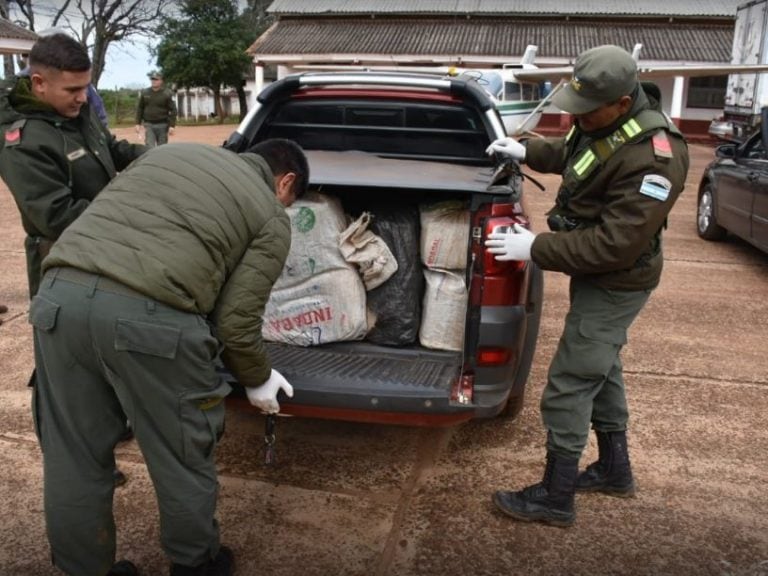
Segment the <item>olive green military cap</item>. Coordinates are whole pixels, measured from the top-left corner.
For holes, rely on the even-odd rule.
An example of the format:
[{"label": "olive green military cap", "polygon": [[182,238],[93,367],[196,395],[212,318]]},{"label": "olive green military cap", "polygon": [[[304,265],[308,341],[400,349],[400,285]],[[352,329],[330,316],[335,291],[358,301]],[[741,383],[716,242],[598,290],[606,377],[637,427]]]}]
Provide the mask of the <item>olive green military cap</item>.
[{"label": "olive green military cap", "polygon": [[622,48],[612,45],[603,45],[586,50],[579,55],[574,66],[573,76],[569,83],[552,98],[553,105],[571,114],[585,114],[595,110],[603,105],[614,102],[625,95],[632,95],[638,83],[637,65],[632,55]]}]

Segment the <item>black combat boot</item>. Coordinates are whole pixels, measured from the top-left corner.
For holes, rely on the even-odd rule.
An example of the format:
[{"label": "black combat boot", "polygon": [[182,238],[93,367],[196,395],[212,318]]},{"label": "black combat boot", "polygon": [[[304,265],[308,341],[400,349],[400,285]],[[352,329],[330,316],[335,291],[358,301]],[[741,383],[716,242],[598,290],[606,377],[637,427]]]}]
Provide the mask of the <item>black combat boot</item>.
[{"label": "black combat boot", "polygon": [[565,527],[572,525],[575,519],[574,502],[575,483],[578,472],[578,458],[569,458],[548,453],[546,467],[542,481],[517,492],[505,491],[497,491],[493,496],[493,503],[504,513],[516,519],[524,521],[537,521],[552,525]]},{"label": "black combat boot", "polygon": [[612,495],[626,498],[635,496],[635,487],[628,454],[626,431],[604,432],[596,431],[599,453],[598,460],[587,466],[586,470],[577,477],[576,490],[586,492],[601,492]]},{"label": "black combat boot", "polygon": [[215,558],[195,567],[186,566],[174,563],[171,567],[170,576],[231,576],[234,572],[234,556],[231,549],[222,545],[219,550]]}]

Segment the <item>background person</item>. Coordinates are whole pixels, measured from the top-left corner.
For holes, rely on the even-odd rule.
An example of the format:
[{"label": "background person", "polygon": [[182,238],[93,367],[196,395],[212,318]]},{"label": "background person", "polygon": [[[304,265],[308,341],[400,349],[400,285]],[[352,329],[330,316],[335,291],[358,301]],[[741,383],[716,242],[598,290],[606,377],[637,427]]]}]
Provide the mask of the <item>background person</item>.
[{"label": "background person", "polygon": [[141,92],[137,103],[136,120],[136,130],[139,134],[143,126],[146,146],[152,147],[167,143],[169,134],[173,134],[175,129],[177,113],[175,99],[172,91],[164,87],[162,74],[156,70],[149,74],[151,86]]},{"label": "background person", "polygon": [[301,149],[289,140],[268,140],[239,155],[221,148],[198,144],[171,144],[153,149],[119,175],[61,237],[45,261],[46,276],[29,312],[40,345],[39,414],[43,455],[47,531],[55,564],[67,573],[86,576],[106,574],[116,554],[110,471],[114,464],[114,448],[122,429],[123,413],[130,419],[154,486],[159,504],[163,550],[172,562],[171,576],[232,574],[232,551],[220,546],[216,517],[217,481],[214,452],[224,424],[224,398],[231,388],[214,369],[220,342],[223,362],[245,388],[251,403],[267,412],[278,412],[277,391],[292,395],[292,387],[270,365],[261,337],[262,316],[271,288],[281,273],[290,245],[290,222],[284,208],[306,192],[309,166]]},{"label": "background person", "polygon": [[[498,260],[531,260],[542,268],[570,275],[570,306],[541,401],[542,418],[547,431],[547,465],[541,482],[518,491],[497,491],[492,498],[497,508],[515,519],[567,526],[574,522],[574,490],[599,491],[626,497],[634,495],[635,485],[630,466],[626,436],[628,414],[620,352],[627,340],[627,330],[660,280],[663,260],[661,235],[668,215],[684,186],[689,164],[686,142],[673,124],[661,113],[659,102],[648,97],[639,83],[635,61],[623,48],[607,45],[587,50],[578,57],[571,82],[553,98],[553,104],[575,116],[575,125],[565,138],[531,139],[524,144],[507,137],[491,144],[489,152],[523,161],[536,171],[563,174],[555,206],[548,214],[549,232],[535,234],[517,225],[508,233],[490,234],[485,244]],[[599,459],[578,476],[578,462],[588,439],[590,422],[598,437]]]}]

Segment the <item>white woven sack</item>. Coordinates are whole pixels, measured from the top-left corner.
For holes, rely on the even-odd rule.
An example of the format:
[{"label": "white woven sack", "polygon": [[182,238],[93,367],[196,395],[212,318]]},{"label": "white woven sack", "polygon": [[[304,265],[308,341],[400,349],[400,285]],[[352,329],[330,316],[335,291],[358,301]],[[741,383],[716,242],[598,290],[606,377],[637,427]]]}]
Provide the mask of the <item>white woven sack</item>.
[{"label": "white woven sack", "polygon": [[346,218],[339,199],[335,197],[312,192],[286,209],[291,221],[291,247],[284,268],[274,287],[282,288],[299,284],[318,274],[339,269],[351,270],[352,266],[344,260],[338,246],[339,235],[346,227]]},{"label": "white woven sack", "polygon": [[297,285],[273,289],[265,309],[262,328],[262,335],[265,340],[287,343],[306,347],[338,341],[357,340],[362,339],[367,331],[366,308],[366,293],[361,279],[355,270],[350,268],[329,271],[315,276]]},{"label": "white woven sack", "polygon": [[463,347],[464,331],[468,300],[468,294],[463,271],[455,271],[424,269],[426,283],[422,319],[419,332],[420,343],[427,348],[456,351],[461,351]]},{"label": "white woven sack", "polygon": [[470,220],[470,213],[465,204],[458,201],[446,201],[437,203],[420,205],[421,238],[420,247],[422,261],[428,268],[445,269],[465,269],[467,265],[467,251],[469,238]]},{"label": "white woven sack", "polygon": [[372,290],[387,281],[398,269],[398,263],[386,243],[378,236],[368,229],[371,219],[371,214],[364,211],[361,216],[347,227],[339,236],[339,249],[345,261],[355,266],[361,275],[366,290]]}]

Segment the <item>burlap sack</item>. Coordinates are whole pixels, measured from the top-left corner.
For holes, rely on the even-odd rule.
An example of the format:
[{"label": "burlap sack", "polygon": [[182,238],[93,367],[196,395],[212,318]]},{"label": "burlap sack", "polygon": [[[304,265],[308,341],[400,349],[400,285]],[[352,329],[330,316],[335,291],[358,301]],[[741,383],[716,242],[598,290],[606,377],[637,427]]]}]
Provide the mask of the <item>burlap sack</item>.
[{"label": "burlap sack", "polygon": [[359,218],[348,226],[339,236],[339,249],[345,261],[356,266],[362,277],[366,290],[371,290],[381,285],[397,271],[398,265],[396,260],[389,248],[383,240],[368,229],[371,219],[370,213],[364,212]]},{"label": "burlap sack", "polygon": [[436,349],[458,351],[463,350],[465,320],[467,311],[468,295],[463,271],[456,271],[424,269],[426,286],[421,324],[419,334],[420,341],[423,346]]},{"label": "burlap sack", "polygon": [[358,273],[353,269],[338,269],[319,274],[301,283],[279,289],[273,289],[265,310],[262,328],[262,335],[265,340],[281,342],[305,347],[339,341],[363,339],[367,331],[366,308],[366,293]]},{"label": "burlap sack", "polygon": [[426,267],[447,270],[458,270],[465,269],[467,265],[467,255],[470,227],[470,213],[465,203],[457,201],[447,201],[431,204],[420,205],[421,235],[420,245],[422,261]]},{"label": "burlap sack", "polygon": [[346,228],[346,218],[339,199],[333,196],[311,192],[285,210],[291,219],[291,248],[282,273],[275,286],[278,289],[299,284],[318,274],[339,269],[351,270],[352,268],[343,258],[338,247],[339,234]]}]

